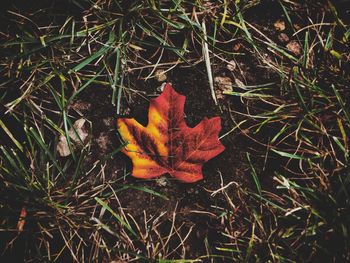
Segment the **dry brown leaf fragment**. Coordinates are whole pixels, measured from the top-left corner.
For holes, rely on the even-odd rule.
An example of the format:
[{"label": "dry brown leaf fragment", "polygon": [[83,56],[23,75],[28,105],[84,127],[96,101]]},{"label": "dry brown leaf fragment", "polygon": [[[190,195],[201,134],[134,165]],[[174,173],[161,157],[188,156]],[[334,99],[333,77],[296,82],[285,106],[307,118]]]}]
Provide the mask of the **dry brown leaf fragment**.
[{"label": "dry brown leaf fragment", "polygon": [[83,118],[81,118],[74,122],[73,127],[73,128],[69,130],[68,134],[72,140],[73,140],[78,143],[82,141],[83,142],[85,141],[88,136],[87,130],[83,128],[86,122],[87,121]]},{"label": "dry brown leaf fragment", "polygon": [[167,78],[167,77],[164,70],[160,69],[159,69],[155,72],[155,76],[158,82],[162,82],[166,80]]},{"label": "dry brown leaf fragment", "polygon": [[[78,145],[82,145],[83,142],[84,144],[88,136],[88,134],[87,130],[84,126],[86,122],[85,118],[81,118],[74,122],[73,127],[69,130],[67,134],[72,141],[73,142]],[[71,150],[68,144],[68,143],[67,139],[65,135],[60,135],[58,144],[57,145],[57,150],[60,156],[63,157],[69,156],[71,154]]]},{"label": "dry brown leaf fragment", "polygon": [[287,43],[289,40],[289,38],[287,34],[283,33],[282,33],[278,35],[278,38],[281,43]]},{"label": "dry brown leaf fragment", "polygon": [[284,31],[286,27],[285,24],[285,22],[284,21],[279,19],[280,20],[277,20],[274,24],[275,29],[278,31]]},{"label": "dry brown leaf fragment", "polygon": [[233,51],[234,51],[236,52],[240,50],[241,46],[241,44],[239,43],[237,43],[233,45]]},{"label": "dry brown leaf fragment", "polygon": [[286,47],[287,47],[287,49],[295,55],[298,56],[301,54],[301,47],[297,41],[293,40],[289,42]]},{"label": "dry brown leaf fragment", "polygon": [[216,86],[216,95],[218,99],[223,99],[224,97],[224,93],[227,92],[232,92],[232,81],[230,77],[224,77],[218,76],[214,78],[214,82]]},{"label": "dry brown leaf fragment", "polygon": [[91,103],[86,102],[79,100],[76,101],[68,105],[68,109],[72,109],[78,112],[85,111],[86,111],[90,110],[92,105],[91,104]]},{"label": "dry brown leaf fragment", "polygon": [[227,67],[228,70],[232,72],[233,71],[236,69],[236,64],[234,60],[233,60],[229,61],[229,62],[226,67]]}]

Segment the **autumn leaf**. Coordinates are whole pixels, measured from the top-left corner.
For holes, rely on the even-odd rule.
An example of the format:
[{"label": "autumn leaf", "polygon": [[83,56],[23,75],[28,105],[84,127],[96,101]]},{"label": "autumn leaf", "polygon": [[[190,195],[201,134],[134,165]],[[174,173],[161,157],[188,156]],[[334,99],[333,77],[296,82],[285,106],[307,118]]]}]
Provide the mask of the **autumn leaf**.
[{"label": "autumn leaf", "polygon": [[203,164],[223,151],[225,147],[219,142],[218,135],[221,129],[221,118],[215,117],[210,119],[204,118],[198,125],[193,128],[188,127],[184,119],[184,110],[185,96],[181,95],[174,90],[170,84],[166,84],[162,93],[159,97],[151,100],[148,115],[148,124],[146,128],[133,118],[119,118],[117,121],[118,130],[123,139],[128,143],[122,152],[132,159],[133,167],[132,174],[134,177],[147,179],[157,177],[163,174],[168,173],[180,181],[188,183],[195,182],[203,178],[202,169]]}]

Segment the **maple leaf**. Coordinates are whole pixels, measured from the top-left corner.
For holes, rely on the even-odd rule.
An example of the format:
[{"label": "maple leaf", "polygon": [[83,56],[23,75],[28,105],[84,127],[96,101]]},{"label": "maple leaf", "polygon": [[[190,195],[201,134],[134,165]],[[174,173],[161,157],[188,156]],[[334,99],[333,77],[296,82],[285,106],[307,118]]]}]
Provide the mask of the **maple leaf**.
[{"label": "maple leaf", "polygon": [[117,121],[118,130],[123,139],[128,143],[122,152],[132,159],[133,167],[132,174],[134,177],[147,179],[157,177],[163,174],[168,173],[180,181],[188,183],[195,182],[203,178],[202,171],[202,167],[203,163],[214,157],[223,151],[225,147],[219,142],[218,135],[221,129],[221,118],[215,117],[210,119],[204,118],[198,125],[193,128],[188,127],[184,119],[184,110],[185,96],[181,95],[174,90],[170,84],[166,84],[162,93],[160,96],[150,101],[148,116],[148,124],[146,128],[133,118],[119,118]]}]

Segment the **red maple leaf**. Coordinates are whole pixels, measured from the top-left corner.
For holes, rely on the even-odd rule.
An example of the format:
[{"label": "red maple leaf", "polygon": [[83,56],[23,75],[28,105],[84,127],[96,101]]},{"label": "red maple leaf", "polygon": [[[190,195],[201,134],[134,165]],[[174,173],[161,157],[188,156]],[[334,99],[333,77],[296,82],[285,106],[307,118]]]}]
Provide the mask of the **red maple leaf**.
[{"label": "red maple leaf", "polygon": [[188,127],[184,119],[184,110],[185,96],[181,95],[174,90],[170,84],[166,84],[165,88],[160,96],[151,100],[149,108],[147,127],[142,126],[133,118],[119,118],[117,121],[118,130],[124,140],[128,143],[122,152],[132,159],[133,167],[132,176],[147,179],[157,177],[163,174],[168,173],[180,181],[188,183],[195,182],[203,178],[202,171],[202,167],[203,163],[214,157],[223,151],[225,147],[219,142],[218,135],[221,129],[221,118],[215,117],[210,119],[204,118],[198,125],[193,128]]}]

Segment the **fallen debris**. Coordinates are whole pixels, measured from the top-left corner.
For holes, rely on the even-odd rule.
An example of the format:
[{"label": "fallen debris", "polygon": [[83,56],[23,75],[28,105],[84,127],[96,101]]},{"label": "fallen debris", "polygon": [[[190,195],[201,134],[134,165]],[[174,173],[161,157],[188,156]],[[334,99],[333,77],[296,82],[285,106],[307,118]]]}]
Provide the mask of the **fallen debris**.
[{"label": "fallen debris", "polygon": [[225,77],[217,76],[216,78],[215,76],[214,82],[216,87],[215,91],[216,93],[216,97],[219,99],[223,99],[225,95],[223,94],[226,92],[232,92],[232,81],[230,77]]},{"label": "fallen debris", "polygon": [[289,42],[286,47],[287,47],[287,49],[295,55],[298,56],[301,54],[301,47],[297,41],[293,40]]},{"label": "fallen debris", "polygon": [[167,77],[164,70],[160,69],[159,69],[155,72],[155,76],[158,82],[164,82],[167,78]]},{"label": "fallen debris", "polygon": [[[74,123],[72,128],[68,131],[68,134],[67,134],[74,144],[71,144],[71,148],[75,148],[77,146],[83,146],[86,141],[88,134],[87,130],[84,126],[86,121],[84,118],[80,118],[82,119],[79,119]],[[70,155],[71,154],[71,150],[68,144],[68,141],[66,136],[64,135],[60,135],[58,144],[57,146],[57,150],[60,156],[65,157]]]},{"label": "fallen debris", "polygon": [[229,61],[229,62],[226,67],[227,67],[228,70],[232,72],[236,69],[236,64],[234,60],[233,60]]},{"label": "fallen debris", "polygon": [[282,20],[277,20],[274,24],[275,29],[278,31],[284,31],[286,27],[285,24],[286,23]]}]

